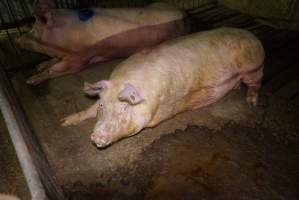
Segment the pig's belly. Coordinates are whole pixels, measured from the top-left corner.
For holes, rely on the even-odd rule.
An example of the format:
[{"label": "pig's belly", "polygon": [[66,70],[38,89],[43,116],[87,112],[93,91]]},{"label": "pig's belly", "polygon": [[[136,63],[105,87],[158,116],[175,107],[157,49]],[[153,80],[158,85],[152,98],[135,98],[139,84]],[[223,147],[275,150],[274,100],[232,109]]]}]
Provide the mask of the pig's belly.
[{"label": "pig's belly", "polygon": [[180,20],[174,21],[157,25],[139,27],[135,29],[124,31],[120,33],[110,36],[98,41],[95,38],[92,45],[85,43],[81,41],[75,41],[64,44],[70,49],[84,50],[87,50],[91,48],[96,51],[97,55],[102,57],[109,58],[122,57],[126,57],[142,49],[147,47],[151,47],[164,41],[168,39],[176,37],[185,33],[184,21]]},{"label": "pig's belly", "polygon": [[175,102],[171,102],[171,97],[165,100],[159,107],[159,109],[151,121],[148,126],[151,127],[156,125],[162,121],[166,120],[170,118],[179,113],[189,110],[197,109],[214,103],[219,100],[223,97],[230,91],[241,83],[240,79],[240,75],[232,75],[223,81],[214,84],[210,86],[205,86],[189,92],[186,96],[182,97],[179,101]]},{"label": "pig's belly", "polygon": [[[230,91],[234,88],[236,88],[241,82],[240,78],[241,79],[239,75],[232,75],[232,76],[228,78],[224,81],[214,84],[216,85],[208,86],[204,87],[199,90],[199,92],[202,92],[202,95],[196,95],[194,99],[198,101],[198,104],[192,105],[192,107],[186,109],[195,109],[208,105],[217,101],[223,97]],[[195,98],[197,97],[198,99]]]}]

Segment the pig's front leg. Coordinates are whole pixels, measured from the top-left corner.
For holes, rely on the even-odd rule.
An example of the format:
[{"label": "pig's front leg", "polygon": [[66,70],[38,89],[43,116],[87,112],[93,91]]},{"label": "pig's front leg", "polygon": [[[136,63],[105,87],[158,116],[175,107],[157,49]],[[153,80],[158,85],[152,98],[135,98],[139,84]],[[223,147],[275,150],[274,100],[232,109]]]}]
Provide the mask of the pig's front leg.
[{"label": "pig's front leg", "polygon": [[45,61],[41,63],[37,66],[37,71],[42,72],[40,71],[45,71],[47,69],[51,67],[55,64],[59,62],[60,59],[58,58],[52,58],[52,59]]},{"label": "pig's front leg", "polygon": [[15,39],[16,44],[17,44],[22,48],[32,51],[36,52],[43,53],[51,57],[62,57],[65,55],[70,54],[75,52],[53,45],[47,43],[35,38],[29,34],[25,34],[21,36]]},{"label": "pig's front leg", "polygon": [[[56,64],[60,62],[60,59],[58,58],[52,58],[52,59],[45,61],[41,63],[37,66],[37,71],[42,73],[40,73],[38,74],[33,76],[27,80],[28,85],[29,84],[33,84],[34,85],[44,81],[51,77],[51,75],[49,74],[54,73],[50,71],[50,67],[51,68]],[[33,83],[30,82],[33,80]]]},{"label": "pig's front leg", "polygon": [[61,126],[65,126],[76,125],[85,120],[90,118],[94,118],[96,117],[99,104],[99,101],[96,102],[96,103],[87,109],[77,113],[72,114],[66,117],[61,120]]},{"label": "pig's front leg", "polygon": [[61,76],[79,71],[80,67],[85,64],[82,62],[82,58],[78,55],[74,54],[73,55],[69,55],[64,57],[61,61],[55,64],[49,68],[45,69],[39,73],[32,76],[25,82],[28,84],[33,85],[37,85],[49,79],[50,79]]}]

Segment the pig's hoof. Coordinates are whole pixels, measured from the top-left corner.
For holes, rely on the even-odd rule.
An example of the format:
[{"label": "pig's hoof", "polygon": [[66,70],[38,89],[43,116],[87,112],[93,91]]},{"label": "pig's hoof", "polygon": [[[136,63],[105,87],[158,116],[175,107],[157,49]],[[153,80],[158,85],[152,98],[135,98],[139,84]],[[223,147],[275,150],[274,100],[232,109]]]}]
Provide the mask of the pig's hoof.
[{"label": "pig's hoof", "polygon": [[79,115],[76,113],[59,120],[62,122],[61,125],[62,126],[66,127],[67,126],[75,125],[79,124],[82,120],[81,121],[80,115]]},{"label": "pig's hoof", "polygon": [[49,74],[42,72],[44,73],[37,74],[32,76],[28,79],[27,79],[26,83],[30,85],[37,85],[47,80],[48,78],[49,80]]},{"label": "pig's hoof", "polygon": [[34,76],[33,76],[31,77],[28,79],[27,79],[26,83],[30,85],[37,85],[41,83],[42,82],[44,82],[38,79]]},{"label": "pig's hoof", "polygon": [[40,72],[41,72],[45,70],[50,67],[52,67],[44,63],[39,63],[41,64],[37,65],[37,71]]}]

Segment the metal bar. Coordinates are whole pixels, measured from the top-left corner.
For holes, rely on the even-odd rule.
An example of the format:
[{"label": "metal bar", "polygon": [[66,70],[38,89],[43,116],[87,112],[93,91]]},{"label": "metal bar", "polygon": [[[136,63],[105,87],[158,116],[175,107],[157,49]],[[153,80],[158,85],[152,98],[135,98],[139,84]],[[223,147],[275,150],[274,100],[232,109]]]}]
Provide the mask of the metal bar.
[{"label": "metal bar", "polygon": [[14,89],[3,68],[0,68],[0,108],[4,118],[19,161],[33,200],[46,200],[50,199],[57,200],[66,200],[61,189],[57,184],[43,151],[35,135],[34,135],[28,122],[25,114],[18,100]]},{"label": "metal bar", "polygon": [[27,16],[31,16],[32,10],[32,4],[30,4],[26,1],[20,0],[24,6],[27,14]]},{"label": "metal bar", "polygon": [[0,100],[0,105],[1,111],[5,120],[6,125],[9,131],[10,136],[17,154],[18,159],[20,163],[23,173],[25,177],[31,194],[32,200],[47,200],[46,194],[35,166],[34,166],[32,158],[26,145],[22,134],[16,118],[13,106],[9,100],[7,88],[4,87],[3,79],[5,81],[5,76],[2,68],[1,73],[0,77],[1,77]]},{"label": "metal bar", "polygon": [[72,7],[69,2],[68,0],[65,0],[66,8],[71,9]]},{"label": "metal bar", "polygon": [[[8,29],[5,27],[4,28],[4,24],[3,21],[4,23],[4,18],[1,14],[0,12],[0,22],[1,28],[0,26],[0,31],[3,29],[5,29],[6,34],[9,40],[9,44],[13,47],[14,50],[16,55],[19,55],[19,52],[15,45],[13,40],[10,34]],[[0,59],[4,59],[5,58],[0,58]]]},{"label": "metal bar", "polygon": [[20,0],[19,2],[24,14],[24,18],[30,17],[31,15],[31,11],[30,13],[28,6],[30,5],[26,4],[27,3],[23,0]]},{"label": "metal bar", "polygon": [[[16,10],[13,12],[12,8],[8,0],[6,0],[6,4],[8,9],[10,18],[12,21],[13,22],[15,23],[17,21],[17,17],[15,16],[15,12],[18,12]],[[16,24],[16,27],[19,33],[19,35],[21,35],[21,31],[19,26],[20,25]]]},{"label": "metal bar", "polygon": [[55,8],[60,8],[58,2],[58,0],[54,0]]}]

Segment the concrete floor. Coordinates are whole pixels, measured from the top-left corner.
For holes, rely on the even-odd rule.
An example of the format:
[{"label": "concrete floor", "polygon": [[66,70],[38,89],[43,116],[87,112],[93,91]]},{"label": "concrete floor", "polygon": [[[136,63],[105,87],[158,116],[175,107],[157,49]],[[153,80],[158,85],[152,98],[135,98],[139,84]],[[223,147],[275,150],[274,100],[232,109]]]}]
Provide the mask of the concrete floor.
[{"label": "concrete floor", "polygon": [[[291,39],[285,38],[284,47],[278,46],[274,48],[280,41],[279,37],[276,42],[263,40],[268,54],[266,62],[264,88],[261,92],[260,105],[256,108],[248,106],[245,101],[246,87],[233,91],[220,101],[208,107],[180,114],[154,128],[142,130],[138,135],[122,140],[103,150],[98,150],[91,144],[89,139],[95,120],[90,120],[76,126],[68,127],[59,127],[59,120],[71,113],[80,111],[92,104],[96,100],[85,97],[82,91],[83,80],[91,82],[108,78],[112,70],[121,60],[99,64],[80,73],[56,79],[36,87],[25,85],[25,79],[33,73],[34,69],[28,69],[24,68],[13,73],[12,77],[15,88],[32,126],[40,142],[55,173],[56,177],[69,199],[144,199],[281,199],[292,200],[299,199],[299,169],[299,127],[298,123],[299,113],[299,96],[295,95],[298,90],[298,81],[294,78],[298,71],[296,53],[299,49],[297,45]],[[1,177],[0,191],[17,193],[24,200],[28,199],[20,171],[17,166],[16,158],[5,133],[0,141],[1,154],[11,153],[0,161]],[[262,36],[274,36],[268,32]],[[285,74],[285,69],[292,70]],[[294,85],[286,84],[287,80]],[[5,173],[11,169],[12,173]]]},{"label": "concrete floor", "polygon": [[82,92],[82,88],[83,80],[94,81],[102,79],[106,79],[113,68],[119,62],[110,62],[97,67],[91,68],[79,74],[57,79],[37,87],[33,87],[23,84],[23,74],[16,75],[15,83],[16,89],[26,111],[30,121],[50,161],[56,170],[59,182],[63,185],[75,182],[83,178],[85,183],[93,182],[98,179],[102,181],[109,178],[114,173],[116,168],[129,166],[138,159],[143,149],[164,134],[170,133],[178,129],[185,129],[188,124],[203,125],[213,129],[218,129],[229,120],[242,121],[247,124],[254,124],[256,109],[248,106],[245,102],[245,95],[244,91],[234,92],[229,97],[224,99],[221,104],[216,104],[208,108],[182,114],[164,123],[153,129],[147,129],[143,131],[138,135],[121,141],[104,150],[98,150],[89,141],[90,136],[95,120],[89,120],[77,126],[67,127],[59,127],[59,120],[70,113],[77,112],[87,107],[95,101],[84,96]]},{"label": "concrete floor", "polygon": [[273,96],[262,94],[259,108],[247,106],[245,99],[246,87],[232,92],[218,103],[205,108],[180,114],[154,128],[144,130],[137,135],[118,142],[103,150],[98,150],[91,144],[89,139],[95,120],[90,120],[76,126],[68,127],[59,127],[59,120],[70,113],[77,112],[87,107],[95,101],[84,96],[82,92],[82,86],[83,80],[92,81],[108,78],[109,74],[119,61],[113,61],[90,68],[81,73],[57,79],[36,87],[26,86],[24,78],[31,72],[19,72],[14,78],[15,87],[31,123],[54,170],[59,184],[71,199],[96,199],[100,197],[107,199],[115,198],[126,199],[139,198],[154,199],[197,199],[201,197],[205,199],[253,199],[263,196],[267,199],[295,199],[299,197],[296,188],[299,182],[298,169],[299,165],[298,152],[298,125],[295,118],[299,116],[298,105]]},{"label": "concrete floor", "polygon": [[17,194],[25,199],[29,199],[30,197],[28,192],[29,192],[23,175],[20,167],[13,147],[7,130],[1,114],[0,117],[0,171],[0,193],[4,193]]}]

